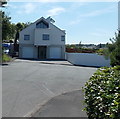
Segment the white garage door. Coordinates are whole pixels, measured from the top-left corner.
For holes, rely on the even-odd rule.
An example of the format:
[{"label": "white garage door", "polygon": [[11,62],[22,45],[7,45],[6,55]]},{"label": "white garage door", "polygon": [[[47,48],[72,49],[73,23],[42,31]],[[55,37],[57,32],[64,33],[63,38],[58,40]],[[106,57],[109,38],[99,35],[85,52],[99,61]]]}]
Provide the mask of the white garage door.
[{"label": "white garage door", "polygon": [[61,47],[50,47],[50,58],[55,59],[61,59]]},{"label": "white garage door", "polygon": [[33,47],[23,47],[22,52],[22,58],[33,58]]}]

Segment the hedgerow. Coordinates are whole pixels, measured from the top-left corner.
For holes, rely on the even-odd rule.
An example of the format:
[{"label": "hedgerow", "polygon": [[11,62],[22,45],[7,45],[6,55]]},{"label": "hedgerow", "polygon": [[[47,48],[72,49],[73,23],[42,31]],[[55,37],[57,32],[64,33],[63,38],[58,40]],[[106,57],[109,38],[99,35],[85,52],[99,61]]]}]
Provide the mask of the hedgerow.
[{"label": "hedgerow", "polygon": [[100,68],[94,73],[88,82],[87,81],[84,88],[85,94],[85,101],[86,105],[85,109],[87,113],[89,119],[120,119],[120,66],[113,66],[115,67],[105,68],[107,67]]}]

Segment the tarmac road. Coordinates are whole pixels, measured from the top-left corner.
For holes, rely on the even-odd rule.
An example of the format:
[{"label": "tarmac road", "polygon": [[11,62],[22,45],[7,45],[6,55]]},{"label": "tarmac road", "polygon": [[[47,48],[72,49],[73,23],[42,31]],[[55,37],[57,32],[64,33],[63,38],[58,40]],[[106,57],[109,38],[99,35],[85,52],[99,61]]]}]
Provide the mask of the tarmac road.
[{"label": "tarmac road", "polygon": [[[59,65],[59,61],[53,61],[56,62],[52,64],[47,63],[43,63],[39,61],[25,60],[16,59],[16,60],[8,65],[3,66],[2,69],[2,116],[5,117],[19,117],[28,116],[32,113],[36,111],[38,109],[49,100],[54,97],[63,93],[72,91],[77,90],[81,90],[81,89],[84,85],[87,80],[88,82],[89,77],[95,72],[97,68],[86,67],[74,66],[70,65],[65,61],[61,61]],[[63,63],[64,65],[61,64]]]}]

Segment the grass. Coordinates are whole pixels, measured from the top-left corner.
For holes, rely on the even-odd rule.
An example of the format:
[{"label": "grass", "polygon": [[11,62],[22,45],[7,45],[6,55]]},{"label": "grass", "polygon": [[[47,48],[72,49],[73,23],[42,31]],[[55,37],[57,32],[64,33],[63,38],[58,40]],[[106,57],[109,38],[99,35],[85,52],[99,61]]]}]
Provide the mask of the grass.
[{"label": "grass", "polygon": [[3,54],[2,56],[2,60],[3,64],[4,62],[8,62],[11,61],[12,58],[6,54]]}]

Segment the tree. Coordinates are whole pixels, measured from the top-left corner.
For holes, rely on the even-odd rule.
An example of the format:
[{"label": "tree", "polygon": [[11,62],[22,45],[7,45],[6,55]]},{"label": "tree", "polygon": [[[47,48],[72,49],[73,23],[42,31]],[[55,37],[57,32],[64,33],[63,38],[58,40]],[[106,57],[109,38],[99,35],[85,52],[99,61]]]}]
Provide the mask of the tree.
[{"label": "tree", "polygon": [[79,44],[79,49],[83,48],[82,47],[82,41],[80,41]]},{"label": "tree", "polygon": [[29,23],[20,23],[20,22],[16,24],[16,29],[15,42],[13,43],[17,43],[17,41],[19,38],[19,32],[25,28],[32,23],[28,22]]},{"label": "tree", "polygon": [[8,17],[6,14],[5,16],[5,12],[0,11],[2,12],[2,42],[4,40],[5,41],[9,41],[10,39],[14,39],[15,31],[15,24],[13,24],[10,22],[11,18],[12,17]]},{"label": "tree", "polygon": [[116,34],[118,33],[115,33],[115,38],[110,39],[110,40],[112,43],[111,44],[107,44],[109,57],[110,57],[111,63],[112,66],[119,65],[120,65],[120,33]]},{"label": "tree", "polygon": [[17,43],[17,41],[19,38],[19,32],[30,24],[30,22],[26,23],[16,23],[18,24],[11,23],[10,19],[11,21],[11,17],[9,17],[9,16],[4,13],[6,12],[1,11],[2,15],[2,41],[8,42],[12,39],[15,39],[15,43]]},{"label": "tree", "polygon": [[25,23],[20,23],[20,22],[16,24],[16,30],[14,44],[14,50],[15,52],[18,51],[18,46],[17,42],[19,38],[19,32],[25,28],[32,23],[29,22]]}]

